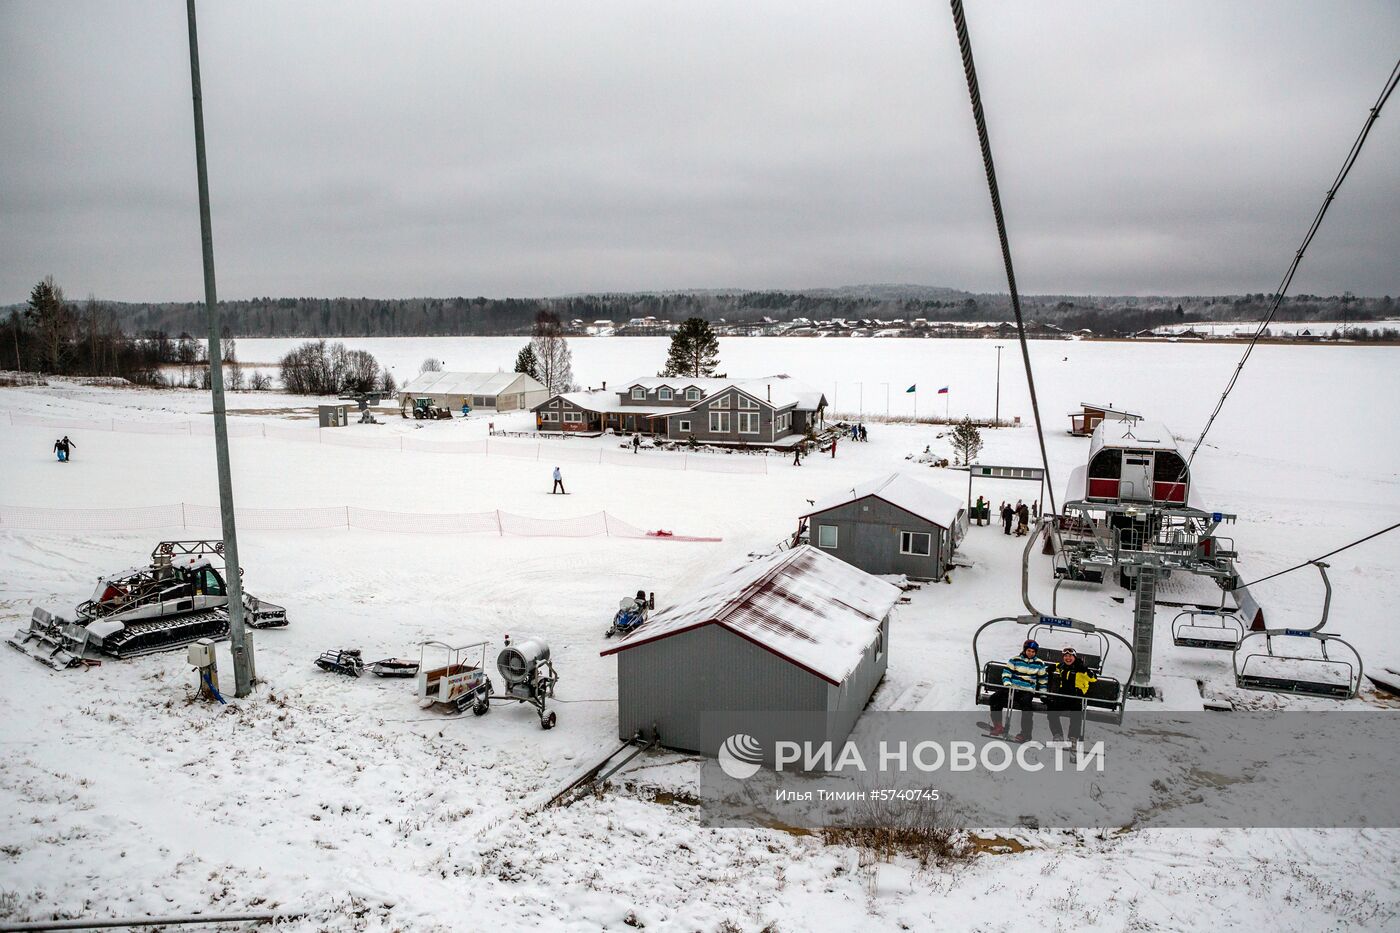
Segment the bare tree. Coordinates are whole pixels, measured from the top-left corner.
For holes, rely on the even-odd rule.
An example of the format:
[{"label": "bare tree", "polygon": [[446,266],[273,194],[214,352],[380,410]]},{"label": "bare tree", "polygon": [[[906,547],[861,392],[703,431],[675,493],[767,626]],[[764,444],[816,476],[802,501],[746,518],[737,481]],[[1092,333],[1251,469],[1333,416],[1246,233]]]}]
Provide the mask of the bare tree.
[{"label": "bare tree", "polygon": [[551,394],[569,391],[572,387],[573,379],[570,350],[564,337],[558,316],[550,312],[541,312],[536,318],[530,347],[536,360],[536,376]]},{"label": "bare tree", "polygon": [[443,361],[431,358],[422,360],[419,371],[420,373],[431,372],[441,372],[443,369]]}]

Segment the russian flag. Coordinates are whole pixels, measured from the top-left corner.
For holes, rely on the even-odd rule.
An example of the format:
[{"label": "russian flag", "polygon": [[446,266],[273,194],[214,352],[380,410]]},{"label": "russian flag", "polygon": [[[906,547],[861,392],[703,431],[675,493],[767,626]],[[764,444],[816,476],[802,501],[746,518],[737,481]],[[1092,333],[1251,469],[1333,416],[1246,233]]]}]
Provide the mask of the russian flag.
[{"label": "russian flag", "polygon": [[937,391],[937,394],[949,394],[949,386],[944,386]]}]

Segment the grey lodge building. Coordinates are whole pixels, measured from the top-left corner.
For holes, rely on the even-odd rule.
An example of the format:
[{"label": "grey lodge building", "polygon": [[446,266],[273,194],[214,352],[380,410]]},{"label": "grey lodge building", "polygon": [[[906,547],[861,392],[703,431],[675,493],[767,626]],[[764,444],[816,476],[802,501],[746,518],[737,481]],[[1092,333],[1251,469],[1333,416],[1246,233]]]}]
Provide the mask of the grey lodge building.
[{"label": "grey lodge building", "polygon": [[533,407],[538,431],[596,434],[607,432],[649,434],[670,440],[725,445],[745,445],[790,448],[804,438],[808,428],[820,425],[827,402],[824,394],[783,374],[743,380],[677,377],[648,377],[624,383],[622,389],[608,389],[558,394]]}]

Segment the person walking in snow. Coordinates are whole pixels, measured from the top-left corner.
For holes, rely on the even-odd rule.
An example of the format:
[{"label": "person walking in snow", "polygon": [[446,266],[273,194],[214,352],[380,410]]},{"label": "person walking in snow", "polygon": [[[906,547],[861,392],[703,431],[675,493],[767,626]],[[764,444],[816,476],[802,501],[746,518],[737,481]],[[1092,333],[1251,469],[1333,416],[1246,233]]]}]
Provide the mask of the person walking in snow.
[{"label": "person walking in snow", "polygon": [[1003,503],[1001,511],[1001,516],[1005,535],[1010,535],[1012,522],[1014,515],[1014,511],[1009,503]]},{"label": "person walking in snow", "polygon": [[1038,522],[1040,515],[1040,506],[1039,501],[1031,503],[1031,515],[1032,519]]},{"label": "person walking in snow", "polygon": [[802,447],[800,443],[794,447],[794,458],[793,465],[797,466],[801,466],[801,459]]},{"label": "person walking in snow", "polygon": [[1009,725],[1009,717],[1002,719],[1009,693],[1013,709],[1021,710],[1020,728],[1013,741],[1028,742],[1033,736],[1033,720],[1032,701],[1036,693],[1043,693],[1046,689],[1048,678],[1047,665],[1038,658],[1038,643],[1033,640],[1026,640],[1021,653],[1009,660],[1002,674],[1002,684],[1003,690],[993,696],[990,703],[993,716],[991,735],[998,737],[1006,733]]},{"label": "person walking in snow", "polygon": [[564,487],[562,479],[562,474],[560,469],[557,465],[553,470],[553,486],[551,494],[567,494]]},{"label": "person walking in snow", "polygon": [[59,462],[63,462],[66,461],[67,454],[65,448],[64,448],[62,439],[59,439],[54,442],[53,449]]},{"label": "person walking in snow", "polygon": [[639,433],[634,433],[632,440],[632,445],[634,454],[639,453],[640,441],[640,437]]},{"label": "person walking in snow", "polygon": [[831,452],[831,456],[834,460],[836,456],[837,441],[837,437],[833,435],[832,439]]},{"label": "person walking in snow", "polygon": [[1019,501],[1016,509],[1017,525],[1016,536],[1023,536],[1027,534],[1029,530],[1029,509],[1027,505]]}]

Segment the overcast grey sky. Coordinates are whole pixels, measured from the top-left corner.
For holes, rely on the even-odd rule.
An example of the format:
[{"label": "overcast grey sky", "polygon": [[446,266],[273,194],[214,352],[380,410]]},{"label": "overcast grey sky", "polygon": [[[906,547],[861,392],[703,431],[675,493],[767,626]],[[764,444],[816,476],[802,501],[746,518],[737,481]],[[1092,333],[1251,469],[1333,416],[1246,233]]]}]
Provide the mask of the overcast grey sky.
[{"label": "overcast grey sky", "polygon": [[[944,0],[547,2],[200,0],[200,38],[220,297],[534,295],[589,291],[724,287],[791,288],[899,281],[996,292],[1005,286],[948,6]],[[1035,3],[972,0],[968,13],[1022,290],[1031,293],[1170,294],[1271,291],[1400,52],[1400,2]],[[0,302],[23,300],[36,280],[52,272],[71,296],[135,300],[196,300],[202,293],[185,14],[182,0],[103,2],[0,0]],[[1295,281],[1294,292],[1400,294],[1400,100],[1392,100]]]}]

